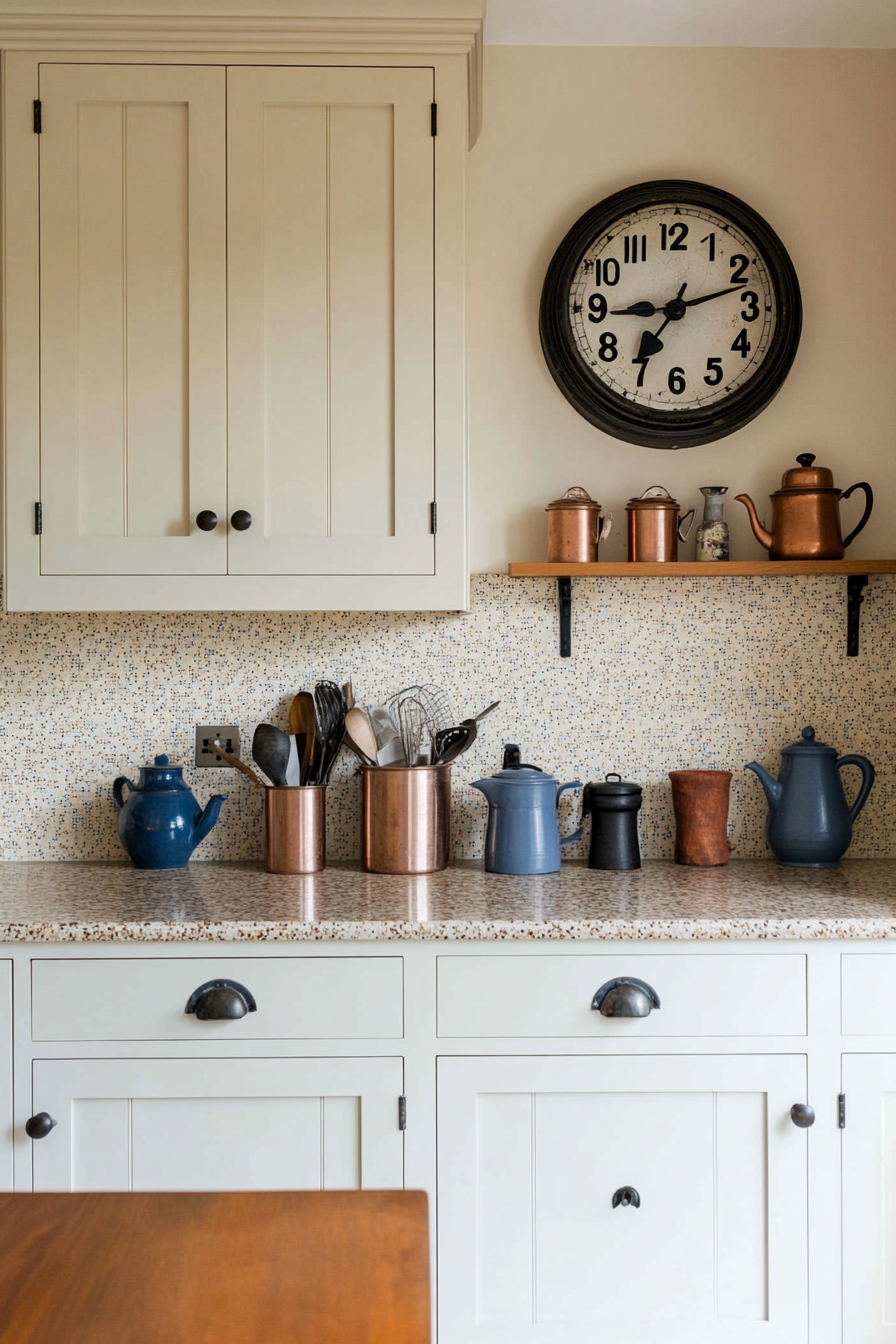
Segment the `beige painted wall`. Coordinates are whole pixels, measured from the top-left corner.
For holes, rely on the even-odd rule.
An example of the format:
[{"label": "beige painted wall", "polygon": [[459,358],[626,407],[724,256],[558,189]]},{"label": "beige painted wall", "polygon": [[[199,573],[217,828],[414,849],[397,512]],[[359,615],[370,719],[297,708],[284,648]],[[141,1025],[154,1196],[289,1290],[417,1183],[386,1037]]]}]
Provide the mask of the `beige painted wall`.
[{"label": "beige painted wall", "polygon": [[[473,571],[499,571],[512,559],[546,559],[544,505],[571,484],[582,484],[616,514],[617,532],[601,553],[603,559],[624,558],[624,500],[659,481],[687,507],[697,503],[701,484],[729,484],[732,495],[745,490],[763,505],[797,452],[814,451],[843,488],[859,479],[870,480],[877,498],[875,514],[849,554],[875,558],[896,554],[896,162],[896,51],[486,47],[484,131],[471,156],[469,279]],[[788,248],[800,279],[804,308],[803,337],[795,365],[780,395],[754,423],[719,443],[672,454],[626,445],[596,431],[571,408],[552,381],[542,357],[536,328],[540,289],[550,257],[571,224],[590,206],[626,185],[663,176],[708,182],[742,197],[768,219]],[[733,558],[763,558],[740,503],[728,505]],[[861,513],[859,492],[843,508],[850,528]]]}]

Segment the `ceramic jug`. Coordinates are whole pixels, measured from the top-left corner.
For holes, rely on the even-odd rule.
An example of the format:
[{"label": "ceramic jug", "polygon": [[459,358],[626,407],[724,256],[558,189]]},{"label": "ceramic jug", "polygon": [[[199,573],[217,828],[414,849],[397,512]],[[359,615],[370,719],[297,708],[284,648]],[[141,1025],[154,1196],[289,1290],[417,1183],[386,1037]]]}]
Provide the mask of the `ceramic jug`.
[{"label": "ceramic jug", "polygon": [[[182,778],[182,767],[171,766],[166,755],[158,755],[152,766],[141,766],[137,785],[123,775],[114,780],[112,793],[119,812],[119,834],[123,845],[135,867],[143,869],[165,869],[182,867],[187,864],[194,849],[209,833],[217,821],[224,795],[214,795],[202,810]],[[123,790],[126,784],[131,792],[125,801]]]},{"label": "ceramic jug", "polygon": [[557,817],[559,797],[565,790],[582,787],[579,781],[562,784],[538,767],[520,763],[519,747],[508,745],[505,750],[504,767],[491,777],[476,781],[471,785],[486,796],[489,806],[485,848],[485,870],[491,872],[520,875],[548,873],[560,870],[561,846],[579,840],[582,835],[582,827],[567,837],[560,838]]},{"label": "ceramic jug", "polygon": [[[803,728],[800,741],[782,750],[781,778],[776,781],[755,761],[744,768],[757,774],[764,786],[769,808],[766,830],[769,845],[781,865],[817,868],[837,866],[851,841],[853,823],[867,800],[875,778],[875,769],[866,757],[859,755],[838,756],[835,749],[816,741],[812,726]],[[854,803],[849,808],[840,782],[839,769],[849,764],[858,766],[862,773],[862,783]]]}]

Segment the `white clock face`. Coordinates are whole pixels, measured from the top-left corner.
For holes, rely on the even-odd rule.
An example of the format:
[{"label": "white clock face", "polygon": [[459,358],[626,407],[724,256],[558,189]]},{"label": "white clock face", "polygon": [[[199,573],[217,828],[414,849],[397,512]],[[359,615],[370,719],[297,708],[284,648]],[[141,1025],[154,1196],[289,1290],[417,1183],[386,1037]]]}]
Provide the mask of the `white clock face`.
[{"label": "white clock face", "polygon": [[747,234],[713,209],[679,203],[651,205],[623,216],[593,242],[578,265],[569,292],[569,317],[576,349],[590,372],[608,390],[633,405],[661,412],[695,411],[729,399],[757,373],[769,350],[777,322],[775,291],[763,256]]}]

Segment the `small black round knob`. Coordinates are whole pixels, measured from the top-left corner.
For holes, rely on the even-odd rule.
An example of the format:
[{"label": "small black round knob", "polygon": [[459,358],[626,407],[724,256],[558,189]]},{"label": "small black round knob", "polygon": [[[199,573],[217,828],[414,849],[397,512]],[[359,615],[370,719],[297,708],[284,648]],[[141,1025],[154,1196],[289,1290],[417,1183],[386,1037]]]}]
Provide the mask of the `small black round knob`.
[{"label": "small black round knob", "polygon": [[218,519],[216,514],[213,510],[204,509],[196,516],[196,524],[199,529],[208,532],[213,531],[217,527]]},{"label": "small black round knob", "polygon": [[810,1106],[802,1103],[798,1103],[793,1105],[790,1112],[793,1123],[798,1127],[806,1129],[812,1126],[815,1122],[815,1110]]},{"label": "small black round knob", "polygon": [[810,468],[816,459],[816,454],[803,453],[796,456],[796,461],[804,468]]},{"label": "small black round knob", "polygon": [[46,1112],[40,1112],[27,1120],[25,1126],[26,1133],[33,1140],[41,1139],[47,1137],[53,1128],[57,1125],[57,1121]]},{"label": "small black round knob", "polygon": [[241,509],[236,511],[231,515],[231,526],[238,531],[243,531],[248,530],[252,522],[252,516],[248,511]]},{"label": "small black round knob", "polygon": [[624,1186],[617,1190],[612,1197],[612,1207],[630,1207],[639,1208],[641,1203],[639,1193],[634,1187]]}]

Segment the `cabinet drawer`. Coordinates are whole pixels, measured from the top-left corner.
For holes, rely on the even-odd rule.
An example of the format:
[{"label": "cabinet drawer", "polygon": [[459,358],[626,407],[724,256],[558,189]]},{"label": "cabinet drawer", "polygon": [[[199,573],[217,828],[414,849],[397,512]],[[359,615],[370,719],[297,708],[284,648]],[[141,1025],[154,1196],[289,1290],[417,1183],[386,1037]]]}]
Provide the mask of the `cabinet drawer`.
[{"label": "cabinet drawer", "polygon": [[[32,962],[32,1038],[37,1041],[144,1040],[356,1039],[400,1038],[403,1034],[403,963],[401,957],[275,958],[186,958],[36,960]],[[234,980],[252,993],[258,1009],[236,1020],[202,1020],[184,1011],[190,995],[204,983],[221,979]]]},{"label": "cabinet drawer", "polygon": [[[561,956],[540,954],[529,956],[439,957],[438,962],[438,1034],[442,1037],[481,1038],[695,1036],[805,1035],[806,1029],[806,960],[804,955],[630,955]],[[590,1007],[597,988],[619,977],[634,977],[652,986],[662,1005],[643,1018],[605,1017]]]},{"label": "cabinet drawer", "polygon": [[882,954],[846,954],[841,957],[841,1030],[844,1035],[896,1035],[896,953]]}]

